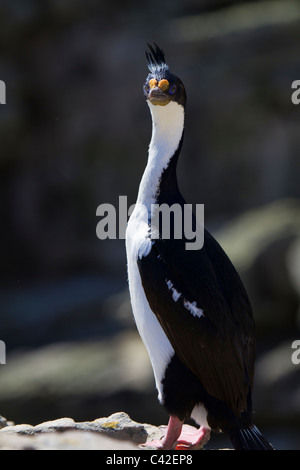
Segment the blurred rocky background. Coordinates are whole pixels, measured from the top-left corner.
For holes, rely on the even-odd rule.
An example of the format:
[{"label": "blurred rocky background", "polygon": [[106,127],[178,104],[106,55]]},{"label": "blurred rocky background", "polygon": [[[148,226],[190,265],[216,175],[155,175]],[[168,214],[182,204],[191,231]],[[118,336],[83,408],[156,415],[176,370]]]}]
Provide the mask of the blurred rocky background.
[{"label": "blurred rocky background", "polygon": [[90,0],[0,0],[0,79],[5,81],[7,90],[6,105],[0,105],[0,337],[6,344],[6,365],[0,365],[0,413],[17,424],[34,424],[67,416],[77,421],[88,421],[120,411],[128,413],[132,419],[157,425],[167,422],[167,416],[158,404],[150,365],[132,319],[127,287],[124,240],[98,240],[96,209],[102,203],[114,204],[118,213],[119,196],[128,195],[128,206],[134,203],[140,178],[145,166],[151,130],[150,116],[141,89],[147,73],[144,53],[147,42],[157,42],[165,51],[172,70],[181,77],[187,87],[188,99],[185,141],[179,167],[179,179],[183,194],[189,202],[205,204],[206,227],[212,231],[231,257],[243,278],[252,301],[257,325],[257,361],[254,399],[257,423],[277,448],[300,449],[300,366],[292,362],[292,342],[300,338],[300,107],[291,103],[291,83],[300,78],[300,2],[296,0],[235,1],[218,0],[112,1]]}]

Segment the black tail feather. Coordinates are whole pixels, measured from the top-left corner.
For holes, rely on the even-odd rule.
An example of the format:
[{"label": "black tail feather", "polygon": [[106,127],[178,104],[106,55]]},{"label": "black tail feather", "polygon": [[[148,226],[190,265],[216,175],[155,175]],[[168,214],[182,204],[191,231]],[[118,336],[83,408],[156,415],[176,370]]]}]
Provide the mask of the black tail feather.
[{"label": "black tail feather", "polygon": [[236,428],[229,430],[229,436],[236,451],[237,450],[274,450],[273,446],[272,446],[260,432],[256,426],[252,424],[252,426],[240,428]]}]

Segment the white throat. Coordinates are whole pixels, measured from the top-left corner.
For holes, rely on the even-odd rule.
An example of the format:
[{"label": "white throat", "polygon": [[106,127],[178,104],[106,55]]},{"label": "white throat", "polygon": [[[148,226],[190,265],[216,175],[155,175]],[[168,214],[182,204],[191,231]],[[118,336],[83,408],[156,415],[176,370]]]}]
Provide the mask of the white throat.
[{"label": "white throat", "polygon": [[141,181],[138,194],[137,203],[141,203],[147,207],[150,212],[151,204],[155,204],[155,198],[162,173],[168,166],[171,158],[175,153],[179,145],[182,135],[184,127],[184,108],[176,102],[171,101],[165,106],[154,105],[147,101],[152,117],[152,136],[149,148],[147,165]]},{"label": "white throat", "polygon": [[167,167],[178,147],[182,136],[184,124],[184,108],[176,103],[171,102],[165,106],[153,105],[148,102],[152,117],[152,136],[149,148],[148,162],[141,181],[136,205],[130,217],[126,233],[126,247],[128,263],[128,272],[129,286],[133,311],[138,330],[149,353],[156,381],[156,386],[159,392],[159,400],[163,400],[163,388],[162,383],[167,365],[174,354],[174,350],[172,346],[160,325],[158,320],[150,307],[144,291],[138,267],[137,260],[149,253],[153,244],[149,236],[149,213],[151,213],[151,204],[155,204],[155,199],[163,170]]}]

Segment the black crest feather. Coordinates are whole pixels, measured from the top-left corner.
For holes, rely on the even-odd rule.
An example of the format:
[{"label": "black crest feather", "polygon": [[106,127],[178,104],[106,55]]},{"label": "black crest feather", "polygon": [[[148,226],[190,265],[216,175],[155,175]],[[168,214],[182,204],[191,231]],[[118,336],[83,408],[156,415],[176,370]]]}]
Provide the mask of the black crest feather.
[{"label": "black crest feather", "polygon": [[146,51],[146,57],[148,62],[148,66],[149,70],[153,73],[158,70],[163,70],[161,69],[167,70],[168,68],[166,62],[164,53],[161,48],[154,43],[154,46],[148,45],[150,52]]}]

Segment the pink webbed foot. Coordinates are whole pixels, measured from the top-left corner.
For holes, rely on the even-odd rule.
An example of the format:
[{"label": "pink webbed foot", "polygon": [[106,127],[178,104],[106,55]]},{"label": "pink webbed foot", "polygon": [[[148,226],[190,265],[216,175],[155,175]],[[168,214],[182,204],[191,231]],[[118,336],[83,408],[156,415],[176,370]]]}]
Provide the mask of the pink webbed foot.
[{"label": "pink webbed foot", "polygon": [[206,445],[210,438],[210,429],[202,426],[198,429],[191,426],[185,425],[183,428],[176,445],[175,450],[198,450],[202,448]]},{"label": "pink webbed foot", "polygon": [[197,450],[202,448],[208,441],[210,437],[210,429],[201,426],[199,429],[188,425],[183,425],[182,421],[175,417],[170,417],[170,419],[167,427],[161,427],[163,434],[160,440],[147,441],[147,442],[141,445],[141,447],[148,448],[154,448],[160,450]]},{"label": "pink webbed foot", "polygon": [[170,450],[175,449],[176,444],[181,432],[183,423],[177,417],[171,416],[167,427],[161,427],[163,434],[160,440],[155,440],[149,441],[139,446],[146,448],[154,448],[160,450]]}]

